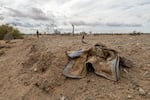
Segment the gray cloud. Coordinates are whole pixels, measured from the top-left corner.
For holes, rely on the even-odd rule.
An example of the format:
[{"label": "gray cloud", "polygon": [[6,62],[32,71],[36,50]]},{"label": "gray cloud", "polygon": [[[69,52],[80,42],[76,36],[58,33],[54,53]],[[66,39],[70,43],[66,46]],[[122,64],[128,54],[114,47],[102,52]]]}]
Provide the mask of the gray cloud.
[{"label": "gray cloud", "polygon": [[42,10],[38,8],[31,8],[32,12],[36,14],[44,14]]},{"label": "gray cloud", "polygon": [[28,23],[15,22],[10,22],[8,23],[15,26],[28,27],[33,27],[35,26]]},{"label": "gray cloud", "polygon": [[87,25],[87,23],[83,21],[70,21],[70,24],[73,24],[77,26]]},{"label": "gray cloud", "polygon": [[27,11],[29,12],[26,12],[15,9],[7,7],[4,7],[12,13],[9,13],[10,16],[15,17],[21,17],[30,18],[36,20],[41,20],[45,21],[50,20],[50,18],[46,16],[46,15],[41,9],[37,8],[32,8]]},{"label": "gray cloud", "polygon": [[45,20],[46,21],[51,19],[47,16],[46,15],[41,9],[37,8],[31,8],[31,10],[32,14],[29,15],[31,19],[32,18],[36,20]]},{"label": "gray cloud", "polygon": [[128,31],[133,30],[137,30],[146,31],[146,32],[150,31],[149,26],[150,28],[150,10],[149,12],[150,6],[150,1],[148,0],[95,0],[97,1],[89,0],[36,0],[1,0],[0,3],[0,24],[5,23],[9,23],[13,25],[18,26],[25,30],[29,30],[33,28],[38,27],[44,30],[46,26],[47,27],[54,23],[55,24],[63,30],[71,30],[71,24],[75,24],[78,28],[77,31],[85,31],[87,30],[98,31],[102,32],[104,29],[105,33],[107,31],[115,32],[124,30]]},{"label": "gray cloud", "polygon": [[147,1],[144,1],[140,3],[138,4],[142,6],[149,5],[150,5],[150,1],[146,0]]},{"label": "gray cloud", "polygon": [[23,23],[17,22],[9,22],[9,24],[16,26],[24,26]]},{"label": "gray cloud", "polygon": [[71,21],[73,22],[69,22],[77,26],[96,26],[105,25],[100,22],[91,22],[91,23],[83,21],[75,21],[77,22],[73,21],[75,22]]},{"label": "gray cloud", "polygon": [[11,8],[7,7],[3,7],[10,11],[9,15],[13,17],[27,17],[27,15],[18,10]]},{"label": "gray cloud", "polygon": [[75,25],[78,26],[103,26],[116,27],[140,27],[143,25],[141,24],[137,24],[133,23],[129,24],[121,23],[115,23],[117,22],[110,23],[106,22],[108,23],[96,22],[91,22],[91,23],[84,21],[71,21],[70,23]]},{"label": "gray cloud", "polygon": [[15,26],[19,26],[29,28],[39,27],[43,25],[44,24],[34,24],[26,22],[18,22],[12,21],[14,22],[10,22],[8,23]]},{"label": "gray cloud", "polygon": [[141,24],[133,24],[135,23],[130,24],[118,23],[107,23],[106,26],[113,27],[141,27],[143,25]]},{"label": "gray cloud", "polygon": [[0,20],[4,20],[4,18],[0,13]]}]

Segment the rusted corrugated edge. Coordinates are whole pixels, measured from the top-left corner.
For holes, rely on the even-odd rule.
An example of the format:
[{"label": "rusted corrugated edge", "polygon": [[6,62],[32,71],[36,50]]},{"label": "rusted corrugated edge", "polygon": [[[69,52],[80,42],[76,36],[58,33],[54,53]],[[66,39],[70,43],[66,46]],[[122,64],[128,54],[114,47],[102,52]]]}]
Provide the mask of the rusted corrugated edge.
[{"label": "rusted corrugated edge", "polygon": [[70,75],[69,72],[70,70],[73,66],[75,62],[76,61],[72,60],[71,61],[70,60],[63,71],[63,75],[67,76],[66,77],[79,79],[84,77],[82,76]]}]

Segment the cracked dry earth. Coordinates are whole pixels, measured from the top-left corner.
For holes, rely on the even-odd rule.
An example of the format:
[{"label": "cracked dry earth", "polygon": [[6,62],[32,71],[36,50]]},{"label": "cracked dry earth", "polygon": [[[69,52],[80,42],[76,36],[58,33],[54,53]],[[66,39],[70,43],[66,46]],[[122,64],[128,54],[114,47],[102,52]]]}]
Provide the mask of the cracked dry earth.
[{"label": "cracked dry earth", "polygon": [[[81,43],[81,36],[42,36],[38,39],[33,36],[26,37],[25,39],[19,40],[11,40],[10,42],[0,41],[0,100],[150,100],[150,35],[130,36],[132,35],[100,35],[92,36],[94,35],[85,36],[85,41],[91,44],[89,45]],[[131,60],[135,64],[132,68],[128,69],[124,68],[121,69],[121,78],[119,82],[114,82],[98,76],[92,73],[88,73],[86,77],[82,79],[72,79],[66,78],[61,74],[64,68],[68,61],[66,54],[65,54],[67,50],[78,50],[82,48],[86,48],[96,43],[101,42],[108,47],[116,50],[123,56]]]}]

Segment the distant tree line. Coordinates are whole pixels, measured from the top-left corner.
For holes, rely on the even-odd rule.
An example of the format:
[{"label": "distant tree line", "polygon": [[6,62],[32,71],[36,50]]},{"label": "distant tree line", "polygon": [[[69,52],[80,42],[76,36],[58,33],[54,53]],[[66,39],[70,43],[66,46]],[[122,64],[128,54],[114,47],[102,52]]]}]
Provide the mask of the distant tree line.
[{"label": "distant tree line", "polygon": [[131,35],[140,35],[144,33],[140,32],[132,31],[134,32],[128,34]]}]

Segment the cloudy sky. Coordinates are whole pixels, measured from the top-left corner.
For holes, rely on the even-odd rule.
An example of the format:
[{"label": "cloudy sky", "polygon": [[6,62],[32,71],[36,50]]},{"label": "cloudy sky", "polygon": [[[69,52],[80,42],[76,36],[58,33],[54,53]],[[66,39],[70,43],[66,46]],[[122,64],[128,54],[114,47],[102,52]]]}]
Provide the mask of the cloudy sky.
[{"label": "cloudy sky", "polygon": [[72,28],[71,24],[75,24],[75,31],[78,32],[83,31],[90,32],[131,32],[134,30],[144,32],[150,32],[150,0],[0,0],[0,24],[8,23],[15,26],[25,33],[33,33],[38,29],[42,32],[47,32],[53,29],[57,29],[61,31],[62,32],[71,32]]}]

